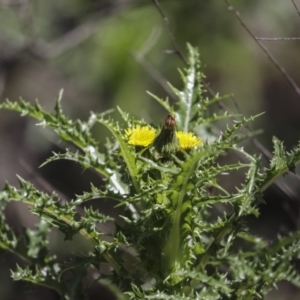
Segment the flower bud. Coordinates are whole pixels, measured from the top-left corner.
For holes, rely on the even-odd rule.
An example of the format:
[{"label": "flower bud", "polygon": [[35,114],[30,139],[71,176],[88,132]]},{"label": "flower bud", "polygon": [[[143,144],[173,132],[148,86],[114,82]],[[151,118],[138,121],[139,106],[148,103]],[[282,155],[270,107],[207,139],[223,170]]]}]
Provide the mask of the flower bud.
[{"label": "flower bud", "polygon": [[171,154],[177,152],[180,148],[179,140],[178,139],[176,133],[176,123],[175,119],[173,115],[169,114],[167,116],[159,134],[155,139],[153,144],[158,153],[165,155],[166,154]]}]

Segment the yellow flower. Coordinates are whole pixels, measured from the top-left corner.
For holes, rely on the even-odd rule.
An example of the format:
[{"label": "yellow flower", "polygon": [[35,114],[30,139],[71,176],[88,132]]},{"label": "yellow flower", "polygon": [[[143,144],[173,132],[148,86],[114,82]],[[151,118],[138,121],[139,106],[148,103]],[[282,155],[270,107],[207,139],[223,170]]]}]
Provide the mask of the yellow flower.
[{"label": "yellow flower", "polygon": [[[131,128],[125,129],[125,134],[128,138],[128,144],[137,146],[141,146],[146,147],[153,143],[156,136],[156,130],[153,128],[149,126],[144,126],[136,125],[135,127]],[[202,144],[202,141],[192,133],[188,132],[176,131],[176,135],[179,141],[180,147],[181,149],[185,150],[189,150]]]},{"label": "yellow flower", "polygon": [[194,147],[198,146],[202,144],[202,141],[192,133],[188,132],[177,131],[176,133],[177,137],[179,140],[180,144],[180,148],[184,150],[189,150]]},{"label": "yellow flower", "polygon": [[147,147],[148,146],[154,141],[156,134],[156,133],[155,129],[150,127],[151,126],[142,126],[138,125],[133,128],[129,128],[124,131],[126,135],[129,139],[128,144],[139,146]]}]

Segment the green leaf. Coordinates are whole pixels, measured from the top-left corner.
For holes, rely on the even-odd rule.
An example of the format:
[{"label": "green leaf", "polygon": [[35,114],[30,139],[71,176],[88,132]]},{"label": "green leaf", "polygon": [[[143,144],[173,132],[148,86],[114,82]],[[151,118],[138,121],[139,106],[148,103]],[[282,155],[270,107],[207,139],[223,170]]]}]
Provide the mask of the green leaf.
[{"label": "green leaf", "polygon": [[295,168],[300,162],[300,144],[296,147],[290,152],[286,152],[284,148],[283,143],[279,141],[276,137],[273,138],[274,148],[274,155],[272,159],[269,167],[265,169],[262,175],[256,178],[256,183],[258,187],[261,192],[265,191],[272,183],[287,172],[290,171],[294,172]]},{"label": "green leaf", "polygon": [[97,117],[97,121],[109,129],[110,131],[117,140],[120,146],[122,156],[125,162],[132,181],[134,187],[136,192],[139,193],[140,188],[139,187],[137,179],[139,177],[138,172],[138,170],[136,164],[136,159],[127,143],[125,142],[123,136],[120,134],[118,126],[112,122],[103,118],[100,115],[98,119]]},{"label": "green leaf", "polygon": [[64,297],[63,299],[68,299],[65,294],[64,292],[65,288],[63,283],[56,280],[57,274],[58,273],[60,269],[58,264],[55,264],[51,266],[46,266],[41,269],[37,266],[36,265],[34,269],[30,269],[29,267],[21,268],[21,267],[17,265],[17,270],[15,271],[11,271],[12,278],[17,281],[22,280],[47,287],[56,290],[60,295]]},{"label": "green leaf", "polygon": [[[208,275],[204,272],[199,272],[191,271],[184,269],[171,273],[170,277],[179,277],[183,280],[187,281],[188,278],[198,282],[198,287],[196,288],[200,290],[207,286],[207,285],[211,287],[211,289],[220,294],[226,294],[230,297],[230,293],[234,290],[230,287],[230,282],[225,276],[221,276],[217,274],[216,273],[214,277]],[[167,278],[165,281],[171,280]]]},{"label": "green leaf", "polygon": [[90,168],[97,171],[98,172],[106,177],[110,177],[110,172],[108,171],[106,166],[103,162],[99,160],[97,156],[93,156],[91,152],[87,152],[81,155],[78,151],[74,153],[67,149],[65,153],[57,153],[53,152],[53,156],[49,157],[40,167],[42,167],[49,163],[53,161],[62,160],[66,160],[73,161],[80,164],[81,165],[86,169]]},{"label": "green leaf", "polygon": [[161,99],[155,95],[147,91],[147,95],[148,94],[154,99],[163,107],[165,108],[168,113],[173,114],[174,114],[174,109],[170,104],[168,98],[165,100]]},{"label": "green leaf", "polygon": [[28,257],[27,248],[23,241],[22,237],[21,236],[14,233],[13,229],[6,224],[3,212],[1,212],[0,217],[0,248],[6,251],[8,251],[18,256],[23,260],[26,262],[30,262],[30,260]]},{"label": "green leaf", "polygon": [[94,115],[92,114],[89,121],[85,123],[78,120],[74,122],[68,118],[64,115],[63,115],[60,103],[60,100],[57,101],[54,114],[49,113],[44,110],[37,101],[35,105],[32,105],[22,99],[18,102],[12,102],[8,100],[0,104],[0,109],[5,109],[20,112],[23,117],[28,115],[40,121],[41,121],[38,125],[46,127],[50,127],[54,129],[54,130],[62,140],[73,143],[74,144],[81,149],[84,150],[88,147],[92,147],[97,148],[97,144],[95,140],[91,137],[90,131],[90,125],[93,124]]},{"label": "green leaf", "polygon": [[102,190],[96,187],[92,184],[91,185],[91,191],[89,192],[85,192],[81,195],[77,195],[77,201],[84,202],[96,199],[111,199],[115,200],[119,202],[124,200],[125,197],[123,193],[119,194],[113,192],[109,190]]},{"label": "green leaf", "polygon": [[[164,249],[165,261],[166,265],[171,269],[176,265],[181,263],[180,260],[180,247],[183,237],[181,236],[180,227],[182,208],[183,202],[185,198],[191,178],[193,175],[198,164],[200,159],[202,160],[206,160],[208,156],[212,155],[212,153],[207,151],[207,147],[202,146],[198,151],[192,155],[187,157],[186,161],[180,164],[181,171],[176,177],[176,178],[170,186],[169,189],[172,193],[171,199],[175,205],[174,219],[171,231]],[[214,150],[215,154],[220,153],[222,150]]]},{"label": "green leaf", "polygon": [[[110,243],[99,240],[100,233],[96,231],[91,230],[91,226],[93,227],[95,223],[95,214],[91,215],[92,211],[87,211],[90,217],[88,222],[87,218],[83,216],[82,223],[75,221],[75,216],[77,213],[76,206],[82,203],[81,199],[67,203],[63,203],[54,193],[51,195],[38,191],[34,186],[23,179],[19,177],[20,189],[17,189],[8,184],[5,185],[4,189],[0,190],[0,202],[4,202],[6,203],[13,200],[29,204],[28,205],[30,210],[51,225],[58,228],[64,234],[66,239],[71,239],[73,235],[78,233],[97,246],[103,246],[104,242],[107,248]],[[106,251],[103,256],[114,268],[116,272],[119,272],[120,266],[110,254]],[[98,218],[102,217],[101,214],[96,213]],[[83,228],[84,224],[89,226],[87,228]],[[110,221],[110,218],[106,219]]]},{"label": "green leaf", "polygon": [[183,81],[184,85],[183,90],[181,91],[170,85],[173,91],[178,97],[178,112],[174,113],[177,121],[177,127],[184,132],[187,132],[195,126],[193,120],[197,112],[200,108],[197,98],[202,96],[202,86],[200,81],[201,77],[200,68],[199,54],[193,47],[188,44],[189,56],[189,67],[184,72],[184,73],[180,71],[181,77]]}]

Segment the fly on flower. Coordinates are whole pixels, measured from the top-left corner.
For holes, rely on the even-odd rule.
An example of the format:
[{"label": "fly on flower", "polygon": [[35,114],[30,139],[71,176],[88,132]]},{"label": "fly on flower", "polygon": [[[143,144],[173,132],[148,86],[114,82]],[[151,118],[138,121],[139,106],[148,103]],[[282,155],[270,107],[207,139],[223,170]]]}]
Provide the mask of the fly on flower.
[{"label": "fly on flower", "polygon": [[174,116],[170,114],[168,114],[165,120],[165,124],[164,127],[169,130],[175,130],[176,124],[176,122]]}]

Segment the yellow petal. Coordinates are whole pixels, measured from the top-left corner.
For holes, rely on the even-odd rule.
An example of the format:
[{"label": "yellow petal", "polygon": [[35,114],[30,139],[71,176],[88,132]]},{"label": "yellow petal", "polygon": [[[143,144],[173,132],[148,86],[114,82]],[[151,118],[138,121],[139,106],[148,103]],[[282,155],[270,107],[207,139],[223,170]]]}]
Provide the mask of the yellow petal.
[{"label": "yellow petal", "polygon": [[180,148],[184,150],[188,150],[192,148],[196,147],[202,144],[202,143],[201,139],[200,139],[192,133],[191,132],[187,132],[177,131],[176,134],[179,140],[180,144]]},{"label": "yellow petal", "polygon": [[142,126],[138,125],[135,127],[126,129],[125,132],[126,136],[129,137],[128,144],[146,147],[153,143],[156,133],[155,129],[149,126]]}]

